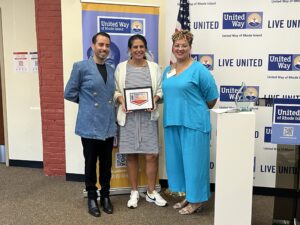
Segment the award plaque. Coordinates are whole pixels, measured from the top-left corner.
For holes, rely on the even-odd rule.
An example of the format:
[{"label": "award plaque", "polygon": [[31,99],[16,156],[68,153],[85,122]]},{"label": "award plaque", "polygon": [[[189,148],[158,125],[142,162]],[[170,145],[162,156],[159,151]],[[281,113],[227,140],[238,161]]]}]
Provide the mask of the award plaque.
[{"label": "award plaque", "polygon": [[124,89],[125,105],[127,111],[141,110],[152,109],[154,106],[152,94],[152,87],[142,87],[138,88],[126,88]]},{"label": "award plaque", "polygon": [[243,81],[240,88],[238,91],[235,96],[235,100],[236,108],[240,110],[241,111],[252,111],[252,108],[258,97],[258,91],[253,87],[247,87]]}]

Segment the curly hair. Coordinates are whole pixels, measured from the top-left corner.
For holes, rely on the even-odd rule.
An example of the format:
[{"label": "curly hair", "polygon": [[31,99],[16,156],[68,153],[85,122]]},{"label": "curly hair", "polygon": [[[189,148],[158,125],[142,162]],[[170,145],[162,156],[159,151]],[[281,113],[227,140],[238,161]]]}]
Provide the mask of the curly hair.
[{"label": "curly hair", "polygon": [[190,46],[192,45],[193,39],[193,34],[188,30],[179,30],[181,31],[176,31],[172,36],[173,45],[177,40],[181,40],[183,39],[187,40]]}]

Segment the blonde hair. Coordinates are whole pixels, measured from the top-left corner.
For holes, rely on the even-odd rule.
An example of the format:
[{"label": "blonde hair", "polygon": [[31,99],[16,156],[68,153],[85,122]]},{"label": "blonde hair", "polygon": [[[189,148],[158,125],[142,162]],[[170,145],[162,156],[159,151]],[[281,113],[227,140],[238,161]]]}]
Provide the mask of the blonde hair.
[{"label": "blonde hair", "polygon": [[191,47],[193,40],[193,34],[188,30],[179,30],[181,31],[176,31],[172,36],[173,45],[176,41],[184,39],[187,40],[187,41]]}]

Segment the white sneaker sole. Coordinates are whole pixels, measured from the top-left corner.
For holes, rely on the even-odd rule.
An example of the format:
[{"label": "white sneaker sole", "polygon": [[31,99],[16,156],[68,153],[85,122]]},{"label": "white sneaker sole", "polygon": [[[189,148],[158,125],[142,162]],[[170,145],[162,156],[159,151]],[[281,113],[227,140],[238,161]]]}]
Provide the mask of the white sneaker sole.
[{"label": "white sneaker sole", "polygon": [[129,206],[127,205],[128,208],[133,209],[137,208],[137,206]]},{"label": "white sneaker sole", "polygon": [[157,202],[154,200],[148,197],[148,195],[146,195],[146,201],[150,203],[154,203],[158,206],[163,207],[167,205],[167,203],[161,203]]},{"label": "white sneaker sole", "polygon": [[138,205],[136,204],[131,204],[133,205],[127,204],[127,207],[131,209],[133,209],[137,208]]}]

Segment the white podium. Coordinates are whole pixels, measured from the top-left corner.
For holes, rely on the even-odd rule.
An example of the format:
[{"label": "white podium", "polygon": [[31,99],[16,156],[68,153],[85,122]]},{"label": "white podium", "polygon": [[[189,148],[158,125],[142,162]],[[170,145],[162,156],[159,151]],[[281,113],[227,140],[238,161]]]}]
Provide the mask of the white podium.
[{"label": "white podium", "polygon": [[252,201],[253,173],[254,152],[255,130],[255,112],[246,112],[226,113],[219,109],[212,109],[211,114],[212,129],[211,138],[211,147],[216,150],[215,187],[215,200],[214,225],[251,225]]}]

